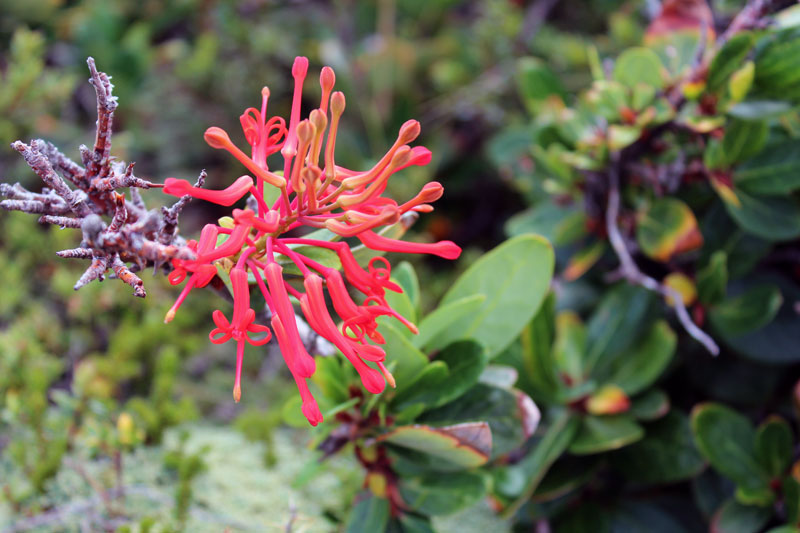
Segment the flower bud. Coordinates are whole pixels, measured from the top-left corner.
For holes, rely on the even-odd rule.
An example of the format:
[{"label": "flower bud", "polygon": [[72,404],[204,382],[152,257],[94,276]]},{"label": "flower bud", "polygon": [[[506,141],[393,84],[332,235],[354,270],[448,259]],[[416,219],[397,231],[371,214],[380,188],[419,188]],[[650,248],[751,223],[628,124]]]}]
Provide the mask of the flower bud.
[{"label": "flower bud", "polygon": [[204,134],[204,139],[212,148],[219,149],[223,149],[231,145],[232,143],[227,133],[222,129],[218,127],[209,127]]},{"label": "flower bud", "polygon": [[307,58],[303,56],[299,56],[295,58],[292,69],[292,76],[295,78],[301,77],[305,77],[307,73],[309,63]]},{"label": "flower bud", "polygon": [[400,129],[398,137],[398,141],[403,144],[407,144],[411,142],[416,139],[419,135],[421,130],[421,126],[417,120],[411,119],[403,124]]},{"label": "flower bud", "polygon": [[309,116],[309,120],[315,129],[316,134],[321,134],[327,126],[327,118],[325,114],[320,109],[316,109],[311,112]]},{"label": "flower bud", "polygon": [[335,73],[331,67],[326,66],[322,68],[320,75],[320,84],[323,92],[327,92],[331,91],[335,83]]},{"label": "flower bud", "polygon": [[337,91],[332,94],[331,99],[331,111],[334,116],[338,116],[342,114],[345,108],[346,104],[346,100],[344,95],[341,91]]},{"label": "flower bud", "polygon": [[310,143],[313,138],[315,131],[314,127],[308,119],[305,119],[299,123],[297,127],[297,136],[300,143],[306,144]]}]

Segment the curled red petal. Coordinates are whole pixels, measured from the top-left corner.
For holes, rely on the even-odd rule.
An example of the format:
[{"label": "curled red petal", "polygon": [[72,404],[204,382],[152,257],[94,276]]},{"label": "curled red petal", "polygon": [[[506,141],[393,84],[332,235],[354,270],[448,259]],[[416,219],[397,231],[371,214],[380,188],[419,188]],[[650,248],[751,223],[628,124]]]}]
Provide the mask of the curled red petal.
[{"label": "curled red petal", "polygon": [[168,194],[176,196],[182,196],[187,195],[221,205],[227,206],[231,205],[243,197],[253,185],[253,179],[249,176],[240,176],[233,184],[222,190],[211,190],[192,186],[188,181],[174,178],[166,178],[163,191]]},{"label": "curled red petal", "polygon": [[231,329],[231,325],[221,310],[215,310],[212,314],[212,319],[215,324],[218,328],[222,329],[227,330]]},{"label": "curled red petal", "polygon": [[[209,334],[209,339],[212,343],[217,344],[222,344],[230,340],[232,336],[228,330],[224,330],[220,328],[214,328]],[[221,337],[218,335],[222,335]]]}]

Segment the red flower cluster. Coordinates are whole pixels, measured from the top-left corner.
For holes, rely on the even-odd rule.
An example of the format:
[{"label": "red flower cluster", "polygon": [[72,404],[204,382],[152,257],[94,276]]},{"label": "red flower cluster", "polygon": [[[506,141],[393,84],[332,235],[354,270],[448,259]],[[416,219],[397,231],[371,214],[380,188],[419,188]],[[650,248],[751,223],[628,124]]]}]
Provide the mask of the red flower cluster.
[{"label": "red flower cluster", "polygon": [[[458,258],[461,248],[449,241],[427,244],[404,242],[379,235],[372,230],[397,222],[405,212],[431,212],[430,203],[442,196],[443,188],[438,182],[427,183],[414,198],[403,204],[381,196],[391,175],[411,165],[426,165],[432,157],[427,148],[407,146],[419,135],[420,125],[415,119],[404,123],[393,146],[370,170],[358,172],[335,165],[334,151],[339,121],[346,105],[343,93],[332,91],[336,79],[332,68],[323,67],[320,77],[322,96],[319,108],[300,121],[300,102],[309,60],[298,56],[293,64],[294,96],[288,125],[282,117],[267,118],[268,88],[263,88],[261,109],[248,108],[239,119],[252,152],[250,157],[233,144],[225,131],[214,126],[206,131],[205,140],[214,148],[227,150],[255,176],[242,176],[224,190],[216,191],[193,187],[188,181],[170,178],[165,181],[164,192],[176,196],[188,195],[229,207],[249,193],[257,201],[258,211],[233,209],[233,227],[205,225],[199,241],[189,243],[198,257],[194,260],[174,260],[170,282],[178,284],[191,274],[183,291],[165,318],[168,323],[192,288],[206,286],[217,272],[215,261],[228,257],[234,266],[229,272],[235,306],[230,322],[219,309],[212,314],[216,327],[210,334],[211,342],[220,343],[233,339],[237,342],[237,363],[233,396],[239,402],[244,344],[263,345],[272,338],[268,326],[255,324],[255,312],[250,306],[250,279],[254,280],[271,313],[271,329],[301,394],[303,413],[313,426],[323,418],[306,382],[315,372],[315,361],[306,350],[299,335],[291,296],[297,301],[310,327],[337,347],[357,371],[365,388],[372,393],[382,393],[387,381],[394,387],[394,379],[384,364],[386,356],[376,321],[379,316],[393,316],[416,334],[416,327],[386,304],[385,290],[401,292],[401,288],[390,280],[390,265],[384,257],[374,257],[365,269],[358,264],[347,242],[281,236],[298,228],[327,229],[343,238],[355,237],[368,248],[383,252],[427,253],[450,259]],[[345,275],[298,252],[298,245],[328,248],[337,254]],[[289,258],[304,276],[303,293],[284,280],[282,267],[276,260],[277,253]],[[268,169],[267,158],[280,151],[284,164],[282,174]],[[279,188],[280,195],[274,205],[267,205],[264,194],[266,185]],[[366,297],[360,305],[351,298],[346,282]],[[323,292],[327,289],[340,323],[330,315]],[[219,245],[218,237],[228,235]],[[258,340],[250,336],[264,333]]]}]

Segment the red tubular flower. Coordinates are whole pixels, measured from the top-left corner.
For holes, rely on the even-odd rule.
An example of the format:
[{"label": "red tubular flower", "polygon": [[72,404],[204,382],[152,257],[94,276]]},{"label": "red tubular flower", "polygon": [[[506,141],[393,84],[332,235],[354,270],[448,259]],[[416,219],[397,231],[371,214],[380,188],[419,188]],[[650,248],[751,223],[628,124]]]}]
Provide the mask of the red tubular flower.
[{"label": "red tubular flower", "polygon": [[377,234],[371,231],[364,231],[356,235],[365,246],[371,249],[387,252],[412,253],[432,254],[447,259],[455,259],[459,257],[461,250],[456,244],[451,241],[442,241],[435,243],[417,243],[397,240],[384,237]]},{"label": "red tubular flower", "polygon": [[315,372],[315,363],[313,359],[307,352],[300,339],[296,324],[295,315],[288,297],[283,278],[281,266],[274,262],[267,265],[264,271],[269,289],[276,307],[275,311],[280,318],[289,337],[291,352],[291,357],[295,369],[301,377],[310,378]]},{"label": "red tubular flower", "polygon": [[291,353],[292,349],[291,344],[285,331],[279,316],[276,315],[272,318],[271,323],[281,351],[284,356],[290,371],[294,378],[301,396],[302,402],[302,412],[312,426],[315,426],[323,420],[323,418],[317,403],[309,389],[305,379],[299,376],[292,360],[286,359],[286,354]]},{"label": "red tubular flower", "polygon": [[[297,57],[292,68],[294,86],[290,118],[268,117],[269,89],[262,89],[261,109],[247,108],[239,119],[252,156],[235,146],[226,132],[218,127],[207,128],[204,137],[210,146],[230,152],[256,179],[244,175],[221,192],[195,188],[184,180],[168,179],[163,191],[176,196],[189,195],[229,207],[250,192],[254,197],[259,211],[233,209],[233,227],[205,226],[199,242],[192,245],[198,256],[194,261],[174,261],[170,281],[176,285],[192,274],[165,321],[169,321],[192,287],[206,285],[223,268],[229,272],[234,304],[230,322],[219,309],[212,314],[215,327],[210,334],[211,342],[222,343],[232,339],[238,343],[234,397],[238,402],[241,392],[241,376],[245,342],[257,346],[270,341],[268,326],[254,324],[255,312],[250,306],[250,275],[272,314],[271,328],[288,368],[296,382],[302,401],[302,412],[313,426],[321,422],[323,417],[306,381],[315,373],[315,361],[307,351],[297,326],[293,301],[298,303],[310,327],[337,347],[357,371],[366,390],[375,394],[396,383],[383,362],[392,355],[376,344],[385,343],[377,324],[378,316],[392,316],[416,334],[416,326],[392,309],[385,298],[385,290],[402,292],[402,288],[391,280],[391,266],[385,258],[375,256],[365,268],[359,265],[347,243],[286,236],[287,232],[304,235],[303,229],[327,228],[343,237],[357,237],[368,248],[380,252],[425,253],[455,260],[461,249],[450,241],[426,244],[405,242],[384,237],[377,230],[398,221],[403,212],[428,212],[444,190],[438,182],[427,183],[415,197],[402,204],[383,196],[389,179],[410,165],[427,165],[432,158],[429,149],[409,146],[420,134],[420,123],[411,119],[402,126],[394,143],[370,170],[359,172],[335,165],[335,145],[341,115],[345,108],[345,96],[334,89],[335,73],[327,66],[320,73],[321,104],[303,120],[300,107],[304,81],[308,73],[308,59]],[[344,274],[317,262],[299,251],[311,245],[336,251]],[[304,277],[302,292],[284,280],[284,269],[278,262],[277,253],[292,262]],[[283,176],[269,170],[267,159],[279,153],[283,160]],[[266,205],[265,185],[278,187],[278,199],[274,205]],[[360,304],[351,297],[347,284],[361,293],[364,301]],[[338,318],[333,317],[326,304],[326,288]],[[227,234],[227,239],[217,245],[219,234]],[[266,334],[254,341],[251,334]]]},{"label": "red tubular flower", "polygon": [[187,195],[221,205],[226,206],[230,206],[244,196],[253,185],[253,179],[249,176],[242,176],[225,189],[220,191],[216,191],[195,187],[185,180],[173,178],[166,178],[163,191],[168,194],[179,197]]},{"label": "red tubular flower", "polygon": [[[268,343],[271,337],[270,329],[266,326],[255,324],[255,311],[250,308],[250,298],[247,272],[241,268],[234,268],[230,273],[231,284],[233,288],[234,308],[232,319],[230,323],[220,310],[215,310],[212,316],[214,322],[217,327],[210,332],[209,337],[212,343],[221,344],[233,338],[237,343],[237,354],[235,380],[233,392],[234,399],[238,403],[241,397],[241,376],[245,341],[254,346],[260,346]],[[263,338],[254,341],[248,333],[267,333]]]},{"label": "red tubular flower", "polygon": [[[174,259],[172,263],[174,268],[168,278],[172,285],[177,285],[185,279],[187,271],[193,273],[183,291],[165,317],[165,323],[171,322],[180,306],[193,288],[201,288],[207,285],[216,274],[217,270],[215,266],[197,260],[193,261]],[[205,254],[214,248],[218,234],[218,227],[212,224],[207,224],[202,230],[199,243],[189,245],[199,254]]]}]

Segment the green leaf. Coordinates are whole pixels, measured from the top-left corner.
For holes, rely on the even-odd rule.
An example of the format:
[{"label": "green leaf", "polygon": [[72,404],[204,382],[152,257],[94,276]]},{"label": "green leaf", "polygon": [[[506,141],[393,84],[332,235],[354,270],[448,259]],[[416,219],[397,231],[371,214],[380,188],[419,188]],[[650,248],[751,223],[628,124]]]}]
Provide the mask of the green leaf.
[{"label": "green leaf", "polygon": [[538,422],[539,412],[529,397],[518,391],[499,388],[479,383],[459,398],[438,408],[427,411],[420,416],[418,422],[437,426],[455,424],[466,422],[488,421],[492,438],[492,458],[498,457],[520,447],[535,429]]},{"label": "green leaf", "polygon": [[607,134],[607,143],[609,150],[614,152],[619,151],[632,144],[638,140],[642,133],[642,128],[638,126],[632,126],[612,124],[608,127]]},{"label": "green leaf", "polygon": [[412,344],[413,339],[409,339],[392,324],[382,324],[379,329],[385,340],[383,347],[386,353],[386,365],[393,365],[392,372],[398,385],[394,393],[398,394],[412,384],[429,363],[429,359]]},{"label": "green leaf", "polygon": [[584,366],[586,354],[587,338],[586,330],[578,315],[570,311],[566,311],[559,314],[556,318],[556,338],[553,347],[553,359],[560,373],[568,375],[573,382],[582,383],[586,374]]},{"label": "green leaf", "polygon": [[426,518],[408,514],[402,514],[398,520],[401,526],[401,533],[436,533],[432,527],[430,521]]},{"label": "green leaf", "polygon": [[568,449],[570,453],[578,455],[586,455],[600,453],[621,448],[640,440],[644,435],[644,429],[627,414],[608,416],[598,416],[586,415],[582,417],[580,427],[577,434]]},{"label": "green leaf", "polygon": [[532,386],[534,397],[545,399],[550,403],[554,403],[561,387],[561,383],[553,355],[552,347],[555,331],[555,295],[551,291],[537,313],[521,334],[522,367],[524,371],[524,378]]},{"label": "green leaf", "polygon": [[797,88],[798,74],[800,70],[800,40],[796,31],[789,31],[773,32],[760,42],[756,60],[756,83],[759,93],[772,98],[787,100],[796,100],[798,96]]},{"label": "green leaf", "polygon": [[390,507],[388,499],[375,497],[370,491],[364,491],[358,496],[360,498],[350,512],[345,527],[346,533],[358,533],[366,531],[380,532],[381,533],[385,530],[390,518]]},{"label": "green leaf", "polygon": [[526,57],[518,60],[516,77],[518,89],[523,100],[531,111],[536,111],[542,102],[552,96],[565,99],[566,92],[560,80],[544,62],[531,57]]},{"label": "green leaf", "polygon": [[443,298],[441,305],[445,305],[465,297],[477,294],[485,295],[486,299],[480,309],[472,315],[458,320],[440,334],[444,344],[460,339],[472,338],[487,346],[490,358],[496,356],[514,340],[537,311],[548,290],[554,267],[554,256],[552,247],[543,238],[533,235],[522,235],[511,239],[484,255],[469,267],[465,273],[459,277]]},{"label": "green leaf", "polygon": [[657,88],[662,88],[665,83],[664,77],[662,74],[664,67],[658,55],[650,49],[641,47],[634,47],[626,50],[617,58],[613,72],[613,78],[623,84],[631,88],[635,87],[639,83],[644,83]]},{"label": "green leaf", "polygon": [[677,337],[665,321],[658,321],[649,330],[641,341],[629,352],[624,353],[614,360],[614,364],[609,375],[601,381],[617,385],[630,397],[644,390],[654,383],[667,367],[672,359],[677,343]]},{"label": "green leaf", "polygon": [[514,515],[529,499],[555,461],[564,453],[576,434],[580,425],[579,418],[568,410],[564,409],[551,421],[544,435],[535,445],[532,451],[515,467],[522,471],[527,482],[519,497],[502,512],[502,518],[508,518]]},{"label": "green leaf", "polygon": [[768,241],[785,241],[792,240],[800,236],[800,206],[792,197],[767,197],[752,195],[740,190],[734,190],[739,202],[738,206],[730,202],[724,202],[725,208],[737,224],[745,231]]},{"label": "green leaf", "polygon": [[770,285],[762,285],[750,289],[738,296],[730,297],[710,309],[709,320],[716,331],[727,339],[733,339],[745,333],[759,329],[772,321],[781,307],[783,299],[780,291],[777,287]]},{"label": "green leaf", "polygon": [[760,152],[766,143],[768,132],[768,125],[766,121],[762,120],[744,120],[736,118],[732,118],[725,127],[725,132],[722,141],[722,147],[724,154],[724,160],[727,166],[731,166],[744,161]]},{"label": "green leaf", "polygon": [[398,388],[392,402],[392,406],[394,410],[401,410],[416,404],[422,404],[425,406],[436,403],[440,394],[439,388],[444,384],[447,379],[449,372],[447,365],[443,362],[439,361],[434,361],[425,366],[418,376],[402,388]]},{"label": "green leaf", "polygon": [[798,524],[800,521],[800,481],[797,480],[794,475],[789,475],[784,478],[781,488],[783,493],[783,502],[785,510],[787,523]]},{"label": "green leaf", "polygon": [[[402,387],[398,386],[392,405],[394,409],[401,410],[415,404],[421,403],[428,409],[437,407],[456,399],[477,383],[481,374],[488,364],[488,358],[484,348],[473,340],[453,342],[438,356],[437,360],[425,366],[415,379],[410,370],[405,369],[395,377],[409,378]],[[414,347],[406,346],[410,353],[418,353]],[[419,359],[416,354],[413,359]]]},{"label": "green leaf", "polygon": [[736,34],[730,39],[725,44],[714,57],[709,68],[707,80],[707,87],[709,91],[715,92],[723,88],[732,74],[739,69],[755,43],[754,35],[750,32],[741,32]]},{"label": "green leaf", "polygon": [[283,405],[281,412],[283,422],[292,427],[299,428],[308,428],[308,421],[302,413],[301,407],[302,405],[302,400],[299,395],[293,395]]},{"label": "green leaf", "polygon": [[[412,510],[427,515],[443,515],[450,514],[476,503],[485,496],[488,489],[487,478],[479,473],[465,472],[457,472],[444,475],[431,475],[402,479],[400,486],[400,492],[403,500]],[[360,531],[378,531],[369,529],[363,529]]]},{"label": "green leaf", "polygon": [[532,502],[548,502],[564,496],[589,482],[598,472],[603,464],[596,456],[581,456],[564,455],[554,463],[540,483],[531,497]]},{"label": "green leaf", "polygon": [[446,381],[439,386],[438,396],[435,402],[427,404],[429,408],[437,407],[456,399],[477,383],[479,378],[488,364],[488,355],[482,345],[470,340],[452,343],[437,356],[437,360],[446,363],[449,371]]},{"label": "green leaf", "polygon": [[418,348],[426,348],[433,350],[442,348],[444,345],[440,339],[440,334],[455,322],[471,316],[481,308],[487,297],[482,294],[474,294],[451,302],[445,305],[441,305],[423,318],[419,325],[419,334],[411,339],[412,344]]},{"label": "green leaf", "polygon": [[587,326],[589,351],[586,366],[587,373],[591,373],[594,367],[602,360],[626,351],[635,341],[642,330],[653,307],[654,297],[651,292],[627,283],[622,283],[607,292],[596,308]]},{"label": "green leaf", "polygon": [[555,246],[564,246],[572,243],[586,235],[586,215],[582,209],[575,205],[569,206],[561,206],[551,202],[542,202],[511,217],[505,225],[505,232],[510,237],[531,233],[542,235]]},{"label": "green leaf", "polygon": [[771,510],[767,507],[763,507],[751,505],[744,505],[732,499],[726,502],[715,515],[712,521],[711,530],[717,533],[758,533],[765,526],[772,514]]},{"label": "green leaf", "polygon": [[[759,464],[755,452],[755,431],[749,420],[732,409],[719,404],[707,403],[695,407],[691,416],[692,429],[698,449],[717,471],[734,481],[739,488],[757,494],[756,500],[760,503],[769,503],[771,495],[767,473]],[[756,503],[752,501],[744,503]]]},{"label": "green leaf", "polygon": [[680,412],[674,410],[663,418],[646,426],[646,434],[643,439],[614,453],[612,457],[613,465],[630,480],[638,483],[657,484],[671,483],[692,478],[703,470],[705,463],[694,444],[688,418]]},{"label": "green leaf", "polygon": [[[393,291],[386,291],[384,296],[388,305],[398,313],[412,323],[417,323],[417,313],[416,308],[406,292],[397,293]],[[403,335],[410,338],[414,335],[407,327],[403,325],[393,317],[384,316],[379,318],[378,323],[382,325],[387,323],[392,324],[396,324]],[[398,280],[395,278],[390,279],[397,284]]]},{"label": "green leaf", "polygon": [[378,441],[385,442],[398,446],[425,453],[438,459],[463,468],[471,468],[483,465],[487,462],[491,454],[492,444],[492,435],[489,425],[485,422],[471,422],[450,426],[436,427],[421,425],[402,426],[378,437]]},{"label": "green leaf", "polygon": [[780,288],[784,303],[774,319],[767,325],[755,331],[737,337],[731,347],[741,354],[755,361],[773,364],[789,364],[800,361],[800,330],[797,326],[797,313],[793,302],[800,301],[800,286],[788,278],[781,276],[771,276],[763,278],[757,278],[758,282],[773,283]]},{"label": "green leaf", "polygon": [[404,292],[408,297],[415,311],[415,316],[418,316],[419,310],[421,304],[420,299],[420,287],[418,278],[414,268],[408,261],[401,261],[392,271],[392,275],[397,283],[402,287]]},{"label": "green leaf", "polygon": [[335,357],[318,357],[316,360],[316,370],[312,379],[322,391],[324,396],[335,403],[339,403],[347,401],[349,397],[349,393],[347,389],[347,384],[349,381],[339,359]]},{"label": "green leaf", "polygon": [[750,194],[774,195],[778,196],[788,194],[800,188],[800,150],[796,139],[768,145],[762,152],[746,161],[735,170],[733,178],[736,187]]},{"label": "green leaf", "polygon": [[755,452],[757,460],[769,475],[776,478],[783,475],[790,466],[793,455],[793,435],[790,427],[780,416],[772,415],[757,428],[755,444]]},{"label": "green leaf", "polygon": [[717,303],[724,299],[726,294],[728,277],[727,260],[727,255],[723,250],[717,250],[710,258],[708,264],[697,273],[697,279],[696,283],[699,302],[705,305],[712,305]]},{"label": "green leaf", "polygon": [[670,408],[670,404],[669,397],[661,389],[651,389],[632,400],[630,408],[628,412],[638,420],[645,421],[651,421],[659,419],[668,413]]},{"label": "green leaf", "polygon": [[658,261],[665,262],[677,254],[696,249],[702,245],[703,239],[699,231],[697,221],[691,209],[683,202],[675,198],[657,198],[637,219],[636,234],[637,241],[647,256]]},{"label": "green leaf", "polygon": [[728,91],[732,102],[737,102],[742,101],[748,94],[752,86],[755,73],[755,63],[752,61],[747,61],[744,65],[731,75],[728,85]]}]

